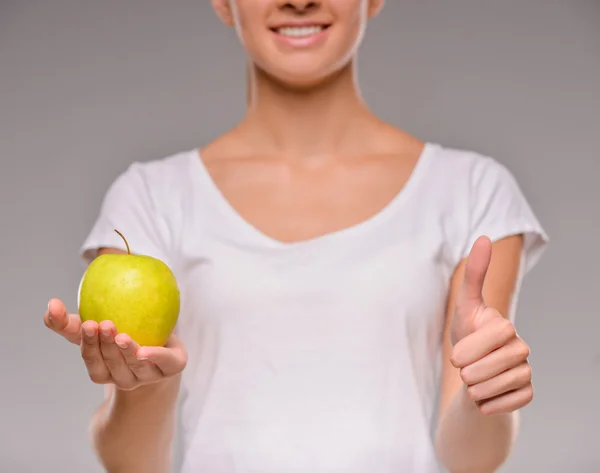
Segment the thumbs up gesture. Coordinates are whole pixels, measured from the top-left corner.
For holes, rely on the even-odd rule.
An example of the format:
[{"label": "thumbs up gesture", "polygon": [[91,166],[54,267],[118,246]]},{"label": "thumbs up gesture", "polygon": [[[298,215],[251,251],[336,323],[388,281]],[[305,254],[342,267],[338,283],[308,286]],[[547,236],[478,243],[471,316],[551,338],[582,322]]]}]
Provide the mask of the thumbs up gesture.
[{"label": "thumbs up gesture", "polygon": [[486,305],[483,295],[483,285],[490,264],[492,253],[492,242],[486,237],[480,237],[474,244],[467,260],[463,284],[457,297],[455,310],[450,329],[451,340],[453,347],[450,360],[453,366],[459,369],[461,377],[466,386],[468,395],[476,404],[482,414],[500,414],[514,411],[528,404],[533,399],[533,388],[531,382],[531,368],[528,361],[530,350],[528,346],[518,335],[513,324],[493,308]]}]

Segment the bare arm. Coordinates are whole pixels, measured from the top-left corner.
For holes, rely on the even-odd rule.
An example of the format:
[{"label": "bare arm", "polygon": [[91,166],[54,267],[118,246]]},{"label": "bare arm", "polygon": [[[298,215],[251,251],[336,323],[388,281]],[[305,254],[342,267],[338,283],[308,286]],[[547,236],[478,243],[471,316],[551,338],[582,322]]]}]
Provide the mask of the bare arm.
[{"label": "bare arm", "polygon": [[94,447],[101,462],[109,473],[166,473],[170,471],[172,446],[174,437],[175,411],[179,388],[180,376],[178,375],[164,381],[140,387],[131,391],[123,391],[112,385],[106,385],[106,399],[93,416],[90,428]]},{"label": "bare arm", "polygon": [[[505,461],[509,455],[516,436],[518,421],[517,410],[508,408],[497,409],[500,404],[493,402],[483,403],[476,397],[489,388],[497,388],[503,379],[498,376],[490,382],[469,387],[467,382],[475,371],[460,370],[452,364],[453,349],[451,338],[451,323],[465,275],[466,261],[462,261],[453,278],[448,304],[447,321],[444,336],[444,362],[440,411],[440,420],[436,434],[436,451],[443,464],[453,473],[494,473]],[[504,317],[508,316],[516,284],[522,247],[522,237],[514,236],[493,243],[493,257],[489,266],[482,292],[487,306],[492,307]],[[521,357],[527,357],[526,346],[518,338],[511,323],[500,316],[491,321],[502,331],[506,332],[507,346],[513,346],[522,353]],[[522,381],[527,383],[528,365],[523,363],[509,373],[514,377],[524,376]],[[482,338],[458,343],[478,342],[471,347],[483,346]],[[521,399],[516,406],[525,404],[530,400]],[[528,389],[519,390],[527,396]]]},{"label": "bare arm", "polygon": [[[174,436],[175,414],[180,382],[180,374],[153,383],[140,386],[134,389],[122,390],[114,384],[106,384],[106,399],[93,416],[90,427],[93,443],[99,458],[109,473],[166,473],[170,471],[171,453]],[[103,249],[98,253],[124,253],[113,249]]]},{"label": "bare arm", "polygon": [[[82,324],[77,314],[68,314],[62,301],[52,299],[44,318],[46,326],[81,348],[81,354],[92,381],[106,386],[105,399],[92,417],[90,431],[94,448],[100,461],[108,473],[169,473],[171,466],[171,454],[175,428],[175,415],[180,383],[180,375],[187,361],[187,354],[181,342],[173,334],[165,347],[139,347],[127,334],[117,333],[113,323],[105,320],[99,324],[90,320]],[[102,249],[100,253],[124,253],[114,249]]]}]

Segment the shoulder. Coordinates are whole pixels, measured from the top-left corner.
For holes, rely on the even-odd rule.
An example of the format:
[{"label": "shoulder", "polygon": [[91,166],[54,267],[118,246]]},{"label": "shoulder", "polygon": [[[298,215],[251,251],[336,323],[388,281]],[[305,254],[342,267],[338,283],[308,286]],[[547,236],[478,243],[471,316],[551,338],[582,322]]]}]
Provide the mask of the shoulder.
[{"label": "shoulder", "polygon": [[444,147],[440,145],[432,145],[430,166],[428,168],[429,189],[436,188],[434,200],[443,211],[446,224],[454,238],[455,260],[465,258],[478,236],[486,235],[495,241],[514,235],[521,234],[525,236],[526,268],[530,269],[538,259],[549,240],[522,188],[507,165],[488,155],[474,151]]},{"label": "shoulder", "polygon": [[506,198],[511,200],[524,198],[523,191],[516,177],[506,164],[491,156],[477,151],[448,147],[438,144],[429,144],[429,162],[426,171],[428,187],[437,189],[436,195],[443,199],[453,212],[459,210],[465,211],[474,205],[482,205],[491,199],[497,199]]},{"label": "shoulder", "polygon": [[132,183],[145,184],[151,190],[173,189],[174,186],[181,186],[190,176],[191,168],[195,155],[195,151],[189,150],[158,159],[154,159],[146,161],[134,161],[117,177],[117,181],[127,181]]},{"label": "shoulder", "polygon": [[124,250],[123,243],[113,230],[118,229],[125,234],[135,251],[154,256],[166,262],[172,262],[172,239],[180,227],[182,207],[181,203],[184,198],[193,158],[193,154],[188,151],[163,158],[142,162],[136,161],[132,163],[114,179],[105,194],[98,215],[81,249],[81,254],[87,263],[94,258],[100,248],[114,248]]},{"label": "shoulder", "polygon": [[433,165],[429,171],[432,175],[438,177],[444,177],[446,181],[450,181],[454,180],[459,181],[461,185],[467,184],[474,186],[483,179],[489,179],[493,178],[502,179],[515,180],[514,176],[507,166],[492,156],[472,150],[448,147],[434,143],[429,144]]},{"label": "shoulder", "polygon": [[192,177],[194,153],[193,151],[184,151],[161,158],[144,161],[135,161],[129,164],[127,168],[119,174],[110,185],[105,197],[105,201],[121,201],[121,205],[128,201],[130,205],[146,205],[156,208],[167,208],[188,189]]},{"label": "shoulder", "polygon": [[115,219],[124,220],[131,218],[152,220],[153,218],[166,221],[170,226],[174,219],[181,211],[183,202],[192,186],[194,157],[197,155],[192,151],[185,151],[162,158],[145,161],[134,161],[114,179],[105,194],[102,205],[102,215],[113,215]]}]

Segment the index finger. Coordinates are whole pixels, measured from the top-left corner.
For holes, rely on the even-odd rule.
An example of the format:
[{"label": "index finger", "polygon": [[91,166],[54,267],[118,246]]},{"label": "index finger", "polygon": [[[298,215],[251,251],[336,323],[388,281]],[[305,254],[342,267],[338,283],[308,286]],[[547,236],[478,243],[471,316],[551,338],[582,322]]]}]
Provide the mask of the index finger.
[{"label": "index finger", "polygon": [[54,298],[49,301],[47,310],[44,315],[44,322],[47,327],[65,338],[72,343],[79,344],[81,340],[81,321],[79,315],[75,314],[69,314],[64,303],[58,299]]}]

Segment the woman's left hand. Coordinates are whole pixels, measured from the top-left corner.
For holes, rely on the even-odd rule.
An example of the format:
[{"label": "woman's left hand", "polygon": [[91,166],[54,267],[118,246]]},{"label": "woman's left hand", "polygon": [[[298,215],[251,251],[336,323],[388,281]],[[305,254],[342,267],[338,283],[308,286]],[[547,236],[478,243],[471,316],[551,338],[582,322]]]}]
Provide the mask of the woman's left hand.
[{"label": "woman's left hand", "polygon": [[467,261],[462,289],[457,299],[456,308],[451,327],[451,339],[453,347],[451,358],[452,365],[459,369],[468,395],[476,404],[483,415],[500,414],[514,411],[530,403],[533,398],[532,373],[528,359],[530,352],[528,345],[519,337],[512,322],[503,316],[495,309],[486,305],[483,296],[483,284],[491,260],[492,246],[491,241],[485,237],[480,237],[474,244]]}]

